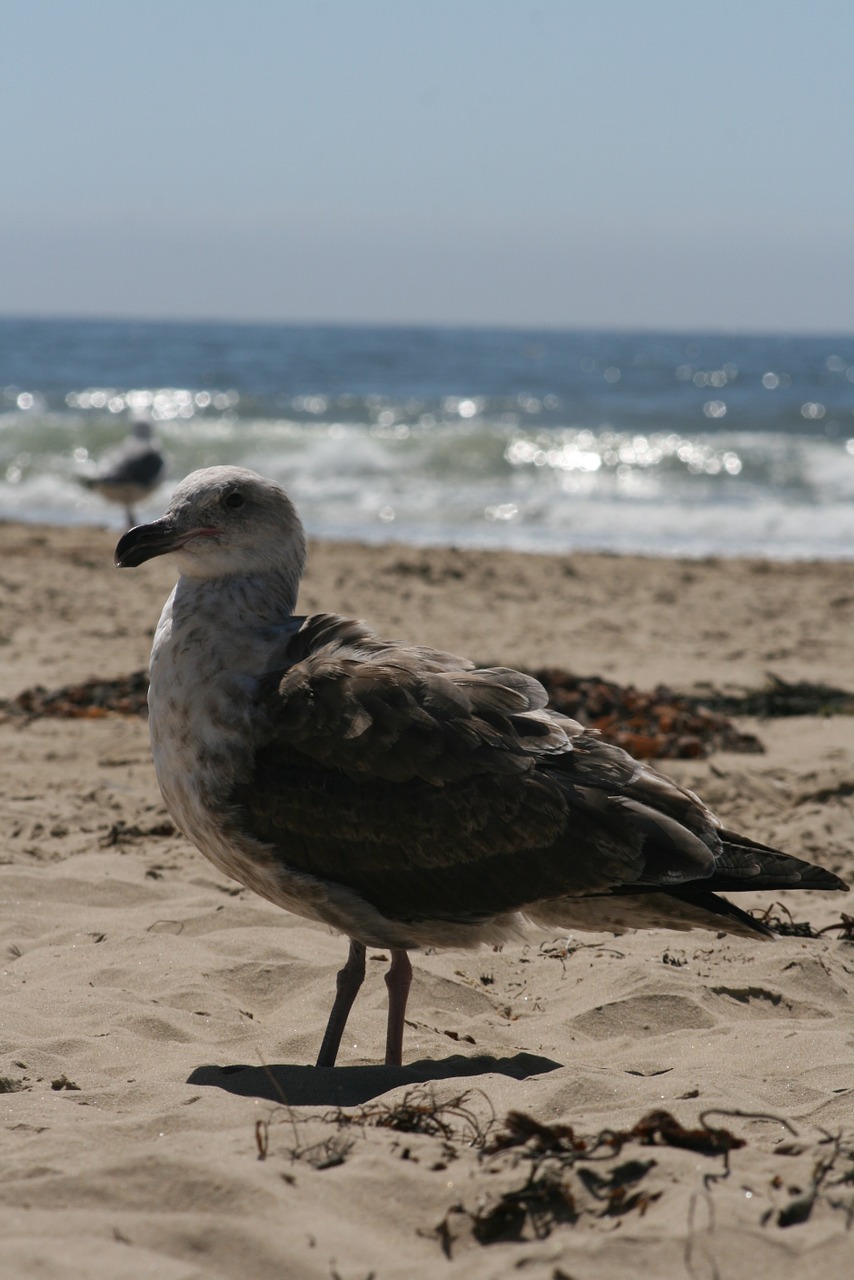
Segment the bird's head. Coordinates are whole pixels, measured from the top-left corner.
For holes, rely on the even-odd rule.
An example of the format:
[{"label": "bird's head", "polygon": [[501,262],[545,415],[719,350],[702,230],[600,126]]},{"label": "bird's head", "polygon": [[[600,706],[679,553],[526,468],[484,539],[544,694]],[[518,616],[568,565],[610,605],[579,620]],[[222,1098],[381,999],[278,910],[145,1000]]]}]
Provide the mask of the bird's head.
[{"label": "bird's head", "polygon": [[231,466],[218,466],[192,472],[176,489],[166,512],[159,520],[130,529],[119,541],[114,555],[117,567],[135,567],[154,557],[171,553],[182,575],[198,578],[220,578],[236,575],[257,575],[280,569],[299,579],[305,564],[305,536],[299,516],[287,495],[277,484],[249,470]]}]

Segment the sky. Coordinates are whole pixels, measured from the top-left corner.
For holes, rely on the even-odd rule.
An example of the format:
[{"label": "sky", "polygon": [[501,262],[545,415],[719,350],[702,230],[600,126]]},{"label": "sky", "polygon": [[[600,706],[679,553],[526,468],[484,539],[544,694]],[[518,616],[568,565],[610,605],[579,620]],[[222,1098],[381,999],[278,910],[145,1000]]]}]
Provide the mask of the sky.
[{"label": "sky", "polygon": [[260,0],[4,0],[0,6],[2,159],[0,190],[0,314],[28,315],[819,332],[854,333],[854,5],[848,0]]}]

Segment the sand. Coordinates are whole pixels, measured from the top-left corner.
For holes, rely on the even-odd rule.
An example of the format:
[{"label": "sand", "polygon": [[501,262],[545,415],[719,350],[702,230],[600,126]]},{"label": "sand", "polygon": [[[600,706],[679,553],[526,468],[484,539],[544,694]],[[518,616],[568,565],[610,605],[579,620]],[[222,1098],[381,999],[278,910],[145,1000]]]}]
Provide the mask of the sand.
[{"label": "sand", "polygon": [[[124,1280],[485,1278],[604,1280],[619,1277],[849,1277],[854,1271],[854,945],[834,932],[757,944],[701,932],[550,936],[498,951],[416,954],[403,1069],[381,1067],[385,1012],[384,963],[375,951],[335,1070],[312,1068],[346,943],[341,937],[277,910],[221,876],[174,831],[156,789],[144,721],[111,715],[84,720],[5,718],[2,733],[3,1042],[0,1063],[4,1133],[0,1181],[0,1276]],[[483,662],[562,666],[647,687],[662,679],[677,688],[759,686],[767,672],[854,688],[854,570],[850,565],[533,556],[315,544],[300,605],[361,614],[385,632],[463,652]],[[159,560],[130,573],[114,571],[109,531],[0,525],[2,698],[34,685],[125,675],[145,665],[154,625],[173,576]],[[730,824],[854,878],[854,720],[840,716],[739,723],[766,743],[767,753],[665,763],[665,770],[701,792]],[[722,1155],[632,1134],[639,1120],[660,1108],[689,1128],[722,1127],[745,1144]],[[823,928],[854,909],[850,896],[791,893],[740,898]],[[488,1154],[510,1110],[572,1128],[576,1141],[554,1134]]]}]

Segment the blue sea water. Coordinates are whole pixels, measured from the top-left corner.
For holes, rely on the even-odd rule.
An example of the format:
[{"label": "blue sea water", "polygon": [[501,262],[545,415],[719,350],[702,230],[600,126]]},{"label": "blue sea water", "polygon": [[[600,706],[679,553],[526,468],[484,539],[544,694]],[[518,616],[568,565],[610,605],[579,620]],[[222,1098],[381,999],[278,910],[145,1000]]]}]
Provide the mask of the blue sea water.
[{"label": "blue sea water", "polygon": [[757,554],[778,558],[854,557],[854,337],[575,331],[22,319],[0,318],[0,518],[121,525],[121,512],[78,484],[79,472],[124,435],[132,418],[149,417],[169,458],[169,479],[139,510],[143,518],[160,512],[176,480],[196,467],[227,461],[248,466],[284,482],[315,536],[571,552],[581,548],[684,555]]}]

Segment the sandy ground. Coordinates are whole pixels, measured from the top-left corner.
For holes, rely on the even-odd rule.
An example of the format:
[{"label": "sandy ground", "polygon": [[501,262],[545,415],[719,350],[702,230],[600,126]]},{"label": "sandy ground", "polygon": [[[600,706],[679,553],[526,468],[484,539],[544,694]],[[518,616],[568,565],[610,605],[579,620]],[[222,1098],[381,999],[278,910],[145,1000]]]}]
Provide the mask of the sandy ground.
[{"label": "sandy ground", "polygon": [[[849,1277],[854,1271],[854,945],[834,933],[755,944],[700,932],[535,938],[527,948],[417,955],[403,1070],[382,1067],[386,967],[375,952],[335,1070],[312,1068],[346,941],[277,910],[222,877],[173,830],[155,787],[144,721],[109,716],[79,720],[5,718],[2,734],[3,1041],[0,1061],[4,1138],[0,1175],[0,1276],[181,1280],[215,1277],[337,1280],[529,1277],[533,1280],[608,1280],[612,1277]],[[530,556],[324,544],[313,546],[301,607],[360,614],[387,633],[514,665],[558,665],[647,687],[662,679],[677,688],[759,686],[768,672],[854,688],[854,567],[847,565]],[[163,561],[121,574],[110,567],[115,537],[106,531],[0,525],[0,695],[141,669],[172,573]],[[842,717],[742,723],[766,743],[765,756],[716,755],[706,762],[665,762],[664,769],[701,792],[731,825],[854,878],[854,720]],[[659,1108],[715,1146],[707,1127],[724,1128],[745,1143],[725,1157],[629,1132]],[[787,893],[773,910],[820,928],[854,910],[850,896]],[[573,1129],[489,1153],[511,1110]]]}]

